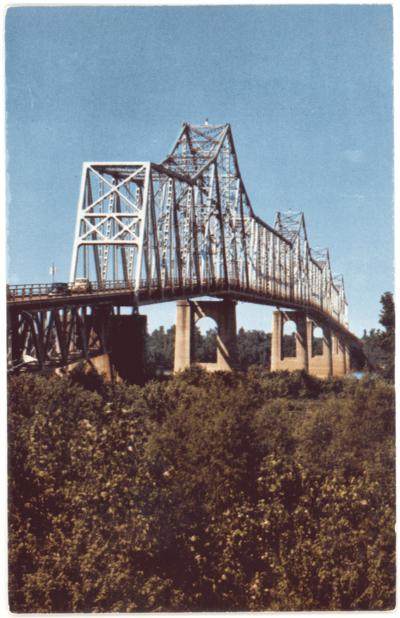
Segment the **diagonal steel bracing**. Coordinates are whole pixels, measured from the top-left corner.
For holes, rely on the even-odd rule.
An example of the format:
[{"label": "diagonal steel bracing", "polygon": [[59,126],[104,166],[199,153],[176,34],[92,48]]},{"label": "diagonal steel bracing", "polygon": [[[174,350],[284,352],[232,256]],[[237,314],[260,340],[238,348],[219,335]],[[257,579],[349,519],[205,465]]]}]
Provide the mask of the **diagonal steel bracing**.
[{"label": "diagonal steel bracing", "polygon": [[[10,370],[25,368],[40,370],[46,367],[65,366],[79,359],[87,359],[110,351],[109,330],[114,306],[129,306],[208,295],[305,310],[346,340],[356,339],[348,330],[347,306],[342,275],[332,274],[328,249],[312,249],[309,243],[303,212],[277,212],[273,227],[254,214],[240,171],[230,125],[190,125],[185,122],[169,155],[159,164],[148,162],[101,162],[84,164],[79,201],[70,277],[70,290],[61,298],[53,298],[50,285],[8,286],[8,346]],[[80,292],[73,284],[78,277],[91,280],[90,288]]]},{"label": "diagonal steel bracing", "polygon": [[88,163],[84,165],[70,277],[71,283],[78,277],[85,277],[100,284],[121,281],[137,292],[145,288],[159,290],[161,299],[164,289],[198,286],[208,289],[213,285],[255,292],[259,295],[304,306],[316,307],[342,325],[347,326],[347,306],[342,277],[332,275],[328,251],[313,251],[309,245],[303,213],[277,213],[274,227],[255,216],[241,176],[230,125],[192,125],[185,122],[172,149],[161,165],[149,162],[115,163]]},{"label": "diagonal steel bracing", "polygon": [[43,310],[30,308],[25,310],[9,309],[8,326],[8,347],[9,355],[8,364],[11,371],[22,367],[34,370],[41,370],[46,367],[51,368],[64,366],[71,363],[108,353],[110,349],[110,341],[108,341],[108,326],[114,310],[111,304],[91,305],[77,305],[57,306]]}]

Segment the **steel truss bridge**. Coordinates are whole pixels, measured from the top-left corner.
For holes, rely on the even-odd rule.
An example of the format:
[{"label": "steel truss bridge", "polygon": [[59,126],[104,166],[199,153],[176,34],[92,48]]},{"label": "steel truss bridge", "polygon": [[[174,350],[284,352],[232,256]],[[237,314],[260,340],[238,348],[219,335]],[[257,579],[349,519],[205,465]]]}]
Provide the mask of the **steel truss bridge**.
[{"label": "steel truss bridge", "polygon": [[108,351],[111,345],[107,338],[107,321],[123,306],[131,306],[135,312],[140,305],[203,296],[213,296],[282,307],[306,310],[307,314],[345,339],[357,341],[348,329],[347,306],[342,276],[332,274],[328,250],[313,250],[309,243],[303,214],[278,212],[273,225],[264,222],[254,212],[240,172],[230,125],[193,125],[185,123],[170,153],[160,164],[149,162],[113,162],[85,163],[83,168],[69,286],[80,277],[91,281],[91,290],[70,294],[68,290],[61,296],[51,296],[51,285],[8,286],[9,370],[25,367],[36,369],[66,365],[77,359],[100,355]]}]

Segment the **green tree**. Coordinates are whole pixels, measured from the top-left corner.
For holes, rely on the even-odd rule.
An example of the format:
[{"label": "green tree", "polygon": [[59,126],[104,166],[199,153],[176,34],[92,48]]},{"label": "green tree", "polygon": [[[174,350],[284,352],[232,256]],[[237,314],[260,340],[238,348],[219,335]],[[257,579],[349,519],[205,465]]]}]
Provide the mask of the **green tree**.
[{"label": "green tree", "polygon": [[174,325],[166,331],[163,326],[161,326],[146,337],[146,372],[149,379],[161,372],[173,370],[174,345],[175,341],[175,325]]},{"label": "green tree", "polygon": [[372,329],[368,334],[365,330],[362,339],[363,346],[368,368],[389,380],[394,381],[395,342],[395,308],[392,292],[387,292],[382,295],[380,300],[382,307],[379,320],[380,324],[384,327],[384,331]]},{"label": "green tree", "polygon": [[394,379],[395,338],[395,309],[393,295],[391,292],[386,292],[380,299],[382,306],[379,322],[383,326],[385,330],[382,334],[381,339],[381,346],[384,354],[383,371],[384,376],[393,381]]},{"label": "green tree", "polygon": [[258,365],[262,367],[270,367],[271,345],[271,334],[258,330],[253,330],[247,331],[240,327],[237,337],[237,342],[239,366],[241,370],[246,370],[253,365]]},{"label": "green tree", "polygon": [[380,315],[379,321],[384,327],[387,334],[394,335],[395,323],[395,311],[393,295],[391,292],[385,292],[381,297],[380,301],[382,305],[382,309]]},{"label": "green tree", "polygon": [[393,608],[395,579],[394,560],[394,387],[386,381],[367,376],[359,381],[350,378],[321,381],[302,372],[273,373],[255,366],[247,372],[208,374],[197,367],[162,381],[150,381],[143,387],[120,384],[93,390],[93,383],[71,376],[46,378],[27,374],[9,379],[10,559],[10,603],[13,611],[24,612],[296,610],[384,609]]}]

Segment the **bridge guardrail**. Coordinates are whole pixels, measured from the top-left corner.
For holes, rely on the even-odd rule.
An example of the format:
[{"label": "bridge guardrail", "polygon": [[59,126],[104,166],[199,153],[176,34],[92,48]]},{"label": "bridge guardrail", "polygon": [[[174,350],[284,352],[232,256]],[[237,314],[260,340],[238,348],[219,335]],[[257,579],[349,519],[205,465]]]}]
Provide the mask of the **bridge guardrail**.
[{"label": "bridge guardrail", "polygon": [[[48,296],[52,291],[56,284],[48,283],[41,283],[37,284],[29,284],[7,285],[7,300],[22,299],[26,298],[28,299],[43,296]],[[90,282],[90,290],[77,292],[77,294],[88,294],[95,292],[113,291],[121,289],[133,289],[132,285],[123,280],[119,281],[106,281],[102,283],[94,282]],[[69,293],[74,294],[73,284],[65,284]]]},{"label": "bridge guardrail", "polygon": [[[162,291],[169,292],[175,290],[196,290],[213,291],[231,289],[231,290],[246,289],[249,291],[266,292],[265,285],[268,284],[274,288],[273,296],[281,296],[287,299],[294,297],[290,290],[286,291],[287,283],[281,279],[275,278],[271,278],[264,284],[253,284],[248,285],[244,282],[238,279],[230,279],[227,281],[223,278],[216,278],[211,281],[183,281],[176,278],[163,282],[160,288],[160,283],[158,279],[155,278],[151,279],[141,279],[138,292],[158,292]],[[51,295],[54,288],[54,284],[47,283],[43,284],[29,284],[7,285],[7,300],[27,300]],[[112,293],[120,291],[130,291],[135,292],[133,284],[124,280],[115,281],[112,280],[103,282],[90,282],[90,289],[78,291],[74,290],[74,284],[66,284],[67,294],[76,295],[84,295],[108,292]],[[286,293],[282,295],[277,290],[277,288],[285,288]]]}]

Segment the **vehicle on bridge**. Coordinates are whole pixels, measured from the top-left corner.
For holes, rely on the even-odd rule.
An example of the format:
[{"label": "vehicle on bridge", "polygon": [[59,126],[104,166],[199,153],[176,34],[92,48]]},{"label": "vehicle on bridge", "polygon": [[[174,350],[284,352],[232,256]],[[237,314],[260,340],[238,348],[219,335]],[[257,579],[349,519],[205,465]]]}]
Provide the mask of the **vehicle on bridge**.
[{"label": "vehicle on bridge", "polygon": [[68,283],[60,282],[56,282],[54,283],[53,283],[49,292],[48,291],[48,296],[63,296],[70,295],[71,291],[70,291]]},{"label": "vehicle on bridge", "polygon": [[92,285],[89,279],[84,277],[82,278],[76,278],[74,282],[71,285],[71,286],[70,290],[72,294],[79,294],[87,292],[88,293],[92,292]]}]

